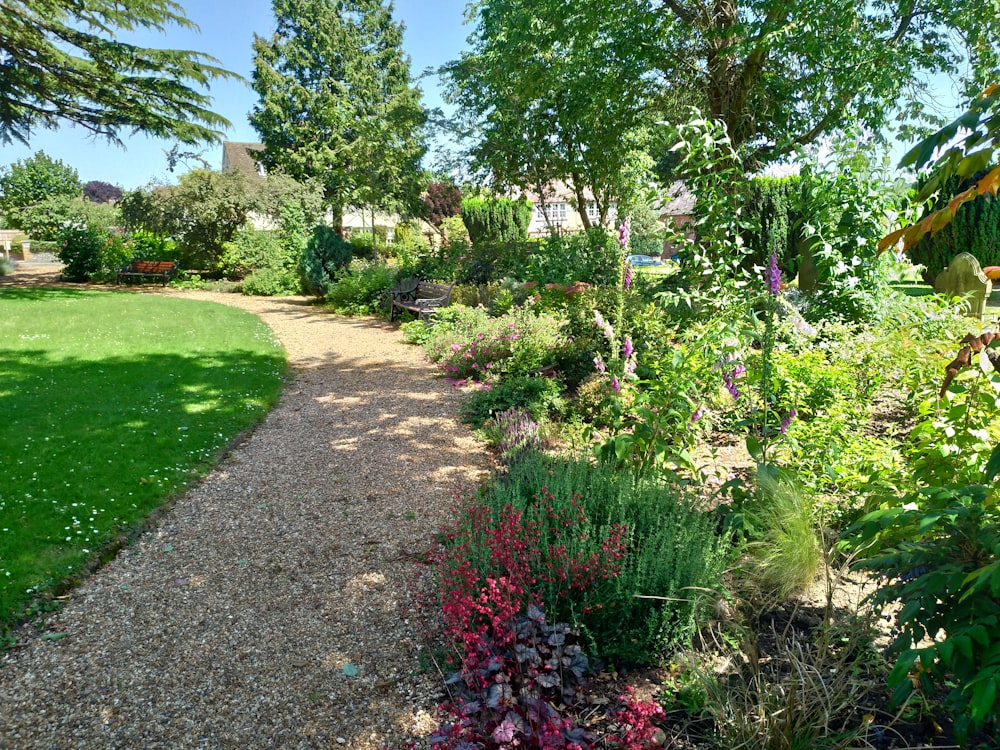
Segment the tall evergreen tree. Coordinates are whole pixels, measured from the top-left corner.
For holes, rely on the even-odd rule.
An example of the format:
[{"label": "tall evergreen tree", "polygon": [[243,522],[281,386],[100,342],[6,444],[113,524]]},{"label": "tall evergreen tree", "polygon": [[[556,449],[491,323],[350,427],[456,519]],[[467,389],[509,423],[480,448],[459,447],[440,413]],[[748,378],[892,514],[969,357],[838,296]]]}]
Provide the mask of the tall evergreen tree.
[{"label": "tall evergreen tree", "polygon": [[300,180],[319,179],[338,225],[345,206],[370,206],[383,209],[413,206],[419,199],[419,163],[425,151],[423,128],[427,116],[420,103],[420,91],[411,84],[409,61],[401,49],[403,26],[393,20],[393,3],[380,0],[272,0],[277,30],[270,39],[255,37],[253,87],[261,98],[249,117],[265,146],[261,159],[265,166]]}]

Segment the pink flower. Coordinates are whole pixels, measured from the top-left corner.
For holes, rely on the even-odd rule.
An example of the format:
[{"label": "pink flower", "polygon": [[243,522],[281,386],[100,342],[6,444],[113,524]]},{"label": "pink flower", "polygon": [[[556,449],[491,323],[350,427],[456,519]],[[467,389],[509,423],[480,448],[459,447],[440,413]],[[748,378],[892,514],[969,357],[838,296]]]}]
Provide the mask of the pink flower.
[{"label": "pink flower", "polygon": [[630,338],[626,338],[624,342],[623,349],[623,356],[628,359],[632,354],[634,350],[634,346],[632,341]]},{"label": "pink flower", "polygon": [[771,294],[776,296],[780,293],[781,273],[778,266],[776,253],[772,253],[769,260],[768,277],[769,290]]},{"label": "pink flower", "polygon": [[616,394],[620,393],[621,385],[619,380],[617,376],[612,377],[612,388]]},{"label": "pink flower", "polygon": [[627,250],[630,237],[630,217],[626,217],[619,229],[619,241],[623,250]]},{"label": "pink flower", "polygon": [[596,370],[602,373],[606,372],[606,366],[603,360],[599,354],[593,359],[595,366]]}]

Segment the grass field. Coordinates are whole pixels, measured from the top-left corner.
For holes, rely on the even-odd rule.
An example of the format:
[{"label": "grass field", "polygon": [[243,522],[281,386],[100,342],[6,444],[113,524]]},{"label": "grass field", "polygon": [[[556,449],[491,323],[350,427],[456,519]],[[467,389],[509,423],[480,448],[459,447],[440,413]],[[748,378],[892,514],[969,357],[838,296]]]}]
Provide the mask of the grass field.
[{"label": "grass field", "polygon": [[[935,293],[933,287],[921,281],[911,281],[895,281],[894,285],[898,290],[909,296],[917,297],[931,295]],[[986,321],[992,321],[1000,317],[1000,286],[995,282],[993,292],[987,301],[986,310]]]},{"label": "grass field", "polygon": [[59,586],[141,524],[146,516],[204,472],[233,437],[262,418],[279,393],[285,371],[285,356],[270,330],[257,318],[238,310],[210,303],[154,296],[79,290],[11,289],[0,291],[0,627],[20,618],[32,599]]}]

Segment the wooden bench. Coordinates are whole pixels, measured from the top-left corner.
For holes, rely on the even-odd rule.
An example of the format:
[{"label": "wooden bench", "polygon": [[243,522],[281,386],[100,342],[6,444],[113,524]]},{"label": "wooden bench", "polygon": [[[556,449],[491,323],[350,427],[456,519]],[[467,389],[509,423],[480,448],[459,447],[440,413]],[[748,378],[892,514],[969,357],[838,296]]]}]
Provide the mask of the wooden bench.
[{"label": "wooden bench", "polygon": [[454,283],[448,285],[412,279],[402,282],[389,292],[390,312],[390,322],[394,319],[397,309],[410,311],[420,318],[427,318],[433,309],[449,305]]},{"label": "wooden bench", "polygon": [[130,283],[147,279],[159,281],[165,286],[176,274],[178,270],[178,263],[174,261],[162,261],[134,259],[127,265],[123,266],[118,269],[116,280],[116,284]]}]

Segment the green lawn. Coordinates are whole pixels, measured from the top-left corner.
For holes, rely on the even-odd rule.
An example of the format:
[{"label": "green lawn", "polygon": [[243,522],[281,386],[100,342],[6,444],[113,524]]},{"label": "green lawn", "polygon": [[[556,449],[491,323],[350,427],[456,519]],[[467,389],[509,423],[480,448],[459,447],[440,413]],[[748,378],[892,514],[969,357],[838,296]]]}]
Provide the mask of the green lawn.
[{"label": "green lawn", "polygon": [[23,615],[25,606],[37,595],[58,586],[140,524],[147,515],[205,471],[233,437],[260,419],[279,394],[286,366],[284,354],[270,330],[255,316],[217,304],[155,296],[93,291],[45,289],[0,289],[0,570],[0,628]]},{"label": "green lawn", "polygon": [[[900,281],[894,282],[893,286],[906,295],[915,297],[931,295],[935,293],[933,287],[921,281]],[[986,309],[986,319],[991,320],[1000,316],[1000,282],[994,282],[994,290],[987,302]]]}]

